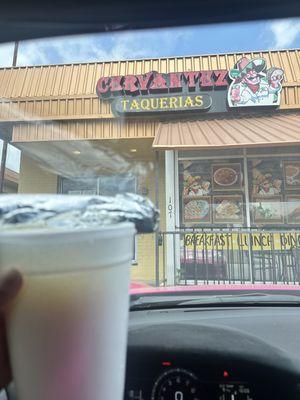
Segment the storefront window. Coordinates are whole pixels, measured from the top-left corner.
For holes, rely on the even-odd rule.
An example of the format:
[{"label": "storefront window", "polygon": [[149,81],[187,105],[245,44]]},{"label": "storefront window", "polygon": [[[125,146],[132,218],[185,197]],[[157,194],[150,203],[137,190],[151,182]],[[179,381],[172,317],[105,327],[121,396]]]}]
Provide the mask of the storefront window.
[{"label": "storefront window", "polygon": [[181,207],[181,222],[183,226],[188,227],[200,225],[229,226],[242,226],[245,224],[244,193],[243,164],[242,159],[214,159],[210,160],[201,160],[181,161],[179,165],[179,181],[181,197],[180,205]]},{"label": "storefront window", "polygon": [[286,149],[277,148],[273,151],[279,155],[271,156],[271,150],[258,149],[259,156],[254,155],[254,149],[250,150],[253,155],[244,154],[244,157],[231,158],[227,156],[207,159],[180,159],[179,164],[179,190],[180,196],[179,203],[181,227],[253,227],[275,227],[294,226],[300,224],[300,157],[290,154],[286,154]]},{"label": "storefront window", "polygon": [[253,226],[261,225],[284,224],[283,194],[285,190],[284,186],[283,165],[282,161],[277,158],[256,158],[248,161],[249,183],[249,196],[251,203],[251,222]]},{"label": "storefront window", "polygon": [[136,177],[131,174],[118,174],[114,175],[103,175],[99,177],[90,179],[84,178],[73,179],[61,178],[61,193],[65,194],[74,195],[82,194],[83,195],[92,195],[96,194],[109,196],[113,196],[117,194],[129,192],[130,193],[136,193]]},{"label": "storefront window", "polygon": [[[137,180],[135,176],[131,174],[118,174],[114,175],[104,175],[97,178],[82,178],[74,179],[60,178],[60,192],[64,194],[75,195],[94,195],[98,194],[108,196],[113,196],[117,194],[126,193],[136,193],[137,189]],[[133,250],[132,263],[135,264],[137,259],[137,244],[135,239],[133,245]]]},{"label": "storefront window", "polygon": [[248,161],[249,180],[251,195],[251,221],[253,226],[268,225],[294,225],[300,223],[300,159],[295,157],[266,158],[253,159]]},{"label": "storefront window", "polygon": [[92,195],[97,194],[97,179],[81,179],[83,178],[73,179],[61,178],[60,183],[60,187],[61,185],[60,191],[62,194],[77,195],[79,194],[84,195]]}]

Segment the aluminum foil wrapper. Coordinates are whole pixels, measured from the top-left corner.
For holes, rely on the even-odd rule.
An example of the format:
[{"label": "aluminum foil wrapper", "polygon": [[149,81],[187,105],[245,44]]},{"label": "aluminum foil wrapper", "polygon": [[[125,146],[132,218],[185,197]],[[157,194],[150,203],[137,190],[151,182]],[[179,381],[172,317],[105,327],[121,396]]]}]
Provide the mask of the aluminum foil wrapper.
[{"label": "aluminum foil wrapper", "polygon": [[157,229],[159,220],[159,210],[155,208],[150,200],[135,194],[127,193],[125,194],[119,194],[114,197],[102,196],[80,196],[58,195],[0,195],[0,229],[41,227],[75,229],[89,228],[99,226],[105,226],[126,221],[134,223],[138,233],[149,233],[153,232]]}]

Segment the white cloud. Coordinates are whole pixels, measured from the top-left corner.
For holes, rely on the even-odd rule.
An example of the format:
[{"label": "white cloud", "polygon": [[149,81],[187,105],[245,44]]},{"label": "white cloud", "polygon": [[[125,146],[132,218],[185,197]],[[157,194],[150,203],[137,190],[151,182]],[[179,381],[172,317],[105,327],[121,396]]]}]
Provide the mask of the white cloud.
[{"label": "white cloud", "polygon": [[47,42],[45,43],[38,41],[34,41],[30,42],[20,43],[17,59],[17,65],[20,66],[27,65],[48,64],[50,60],[49,61],[49,56]]},{"label": "white cloud", "polygon": [[[164,29],[153,31],[138,31],[107,33],[91,35],[73,36],[58,38],[53,38],[21,42],[19,48],[17,65],[36,65],[43,64],[64,63],[115,60],[158,57],[164,52],[169,54],[178,46],[181,41],[188,40],[192,34],[188,29],[179,28],[177,29]],[[13,44],[0,45],[0,66],[10,66],[12,61],[13,48]]]},{"label": "white cloud", "polygon": [[[111,33],[68,37],[44,39],[32,41],[21,42],[19,46],[17,65],[31,65],[81,62],[130,59],[141,58],[159,57],[165,50],[169,53],[179,45],[180,41],[188,40],[193,33],[185,29],[163,29],[153,33],[153,31],[138,31]],[[10,67],[12,63],[14,43],[9,43],[0,45],[0,67]],[[6,166],[12,170],[19,171],[20,165],[20,151],[9,145],[7,156],[7,162]],[[0,139],[0,154],[2,149],[2,142]]]},{"label": "white cloud", "polygon": [[278,20],[270,22],[268,28],[271,32],[273,34],[274,38],[273,42],[270,48],[274,48],[281,49],[292,46],[296,39],[300,37],[300,19],[284,19],[282,20]]},{"label": "white cloud", "polygon": [[0,67],[8,67],[12,65],[13,60],[13,56],[14,44],[12,43],[8,43],[4,44],[1,44],[0,47]]},{"label": "white cloud", "polygon": [[[46,39],[31,41],[21,42],[19,46],[17,65],[32,65],[60,63],[86,62],[93,61],[116,60],[152,57],[158,57],[164,49],[170,52],[182,40],[188,39],[192,33],[184,29],[163,29],[154,34],[157,38],[153,41],[153,31],[138,31],[111,33]],[[14,43],[0,44],[0,67],[10,67],[12,64]],[[9,145],[6,166],[12,170],[19,171],[20,165],[20,151]],[[0,155],[2,150],[2,142],[0,139]],[[159,47],[156,45],[159,41]]]}]

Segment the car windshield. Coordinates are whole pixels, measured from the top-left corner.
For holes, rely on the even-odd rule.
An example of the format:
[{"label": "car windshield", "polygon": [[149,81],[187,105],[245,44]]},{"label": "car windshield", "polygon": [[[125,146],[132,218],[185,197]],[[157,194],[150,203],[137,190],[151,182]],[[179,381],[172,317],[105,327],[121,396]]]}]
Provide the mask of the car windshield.
[{"label": "car windshield", "polygon": [[[181,304],[208,295],[220,302],[220,291],[227,301],[273,302],[275,295],[281,296],[280,301],[294,301],[300,277],[300,19],[261,21],[94,34],[16,42],[0,45],[0,115],[1,159],[0,192],[24,194],[62,194],[66,196],[111,196],[133,194],[149,199],[160,212],[159,224],[154,232],[137,233],[132,247],[131,266],[131,289],[134,307],[143,304],[142,294],[157,295],[156,304],[167,292],[188,296],[175,301]],[[249,298],[244,297],[245,291],[253,295]],[[265,291],[265,296],[256,293]]]}]

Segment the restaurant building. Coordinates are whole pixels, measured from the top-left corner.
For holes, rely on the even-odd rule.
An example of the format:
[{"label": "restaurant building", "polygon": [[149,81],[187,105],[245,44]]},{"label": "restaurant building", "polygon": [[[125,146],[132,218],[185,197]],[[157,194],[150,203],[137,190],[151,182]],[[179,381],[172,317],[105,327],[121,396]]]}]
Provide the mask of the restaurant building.
[{"label": "restaurant building", "polygon": [[216,282],[299,282],[300,278],[300,230],[300,50],[288,50],[108,62],[5,68],[0,69],[0,108],[1,138],[8,140],[22,151],[18,191],[24,193],[102,194],[113,195],[119,192],[135,192],[149,197],[161,209],[161,220],[158,234],[137,236],[134,252],[132,271],[133,279],[153,284],[182,284]]}]

